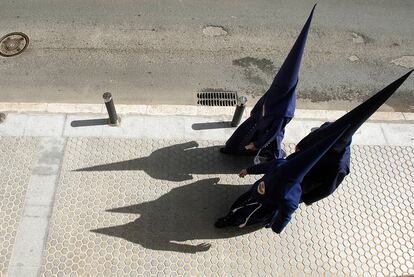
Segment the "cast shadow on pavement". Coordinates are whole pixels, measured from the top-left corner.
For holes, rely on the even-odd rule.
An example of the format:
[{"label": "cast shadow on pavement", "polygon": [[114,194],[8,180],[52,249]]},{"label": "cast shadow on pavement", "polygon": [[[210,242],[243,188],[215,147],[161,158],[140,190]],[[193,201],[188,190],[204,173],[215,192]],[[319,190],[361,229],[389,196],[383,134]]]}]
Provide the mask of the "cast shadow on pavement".
[{"label": "cast shadow on pavement", "polygon": [[192,124],[192,129],[195,130],[203,130],[214,129],[231,128],[235,128],[231,126],[231,122],[229,121],[227,122],[216,122],[200,123],[196,123]]},{"label": "cast shadow on pavement", "polygon": [[130,206],[115,208],[106,211],[117,213],[136,214],[141,216],[134,221],[123,225],[95,229],[90,232],[121,238],[149,249],[187,253],[192,253],[208,251],[211,245],[207,243],[196,244],[184,243],[188,240],[208,240],[235,237],[256,231],[263,226],[253,226],[241,229],[234,227],[220,229],[214,228],[214,223],[217,218],[225,215],[236,198],[249,189],[251,185],[229,185],[217,184],[220,178],[209,178],[175,188],[155,200]]},{"label": "cast shadow on pavement", "polygon": [[97,119],[79,120],[75,120],[71,122],[71,127],[82,127],[91,126],[106,125],[109,123],[109,119],[107,118],[103,118],[105,119]]},{"label": "cast shadow on pavement", "polygon": [[193,179],[192,174],[236,174],[242,169],[252,165],[252,157],[240,156],[232,156],[223,154],[219,152],[219,146],[212,146],[203,148],[199,148],[197,142],[193,141],[184,143],[173,145],[158,149],[153,152],[148,156],[130,160],[112,163],[77,169],[74,171],[111,171],[134,170],[143,170],[151,177],[157,179],[180,182]]}]

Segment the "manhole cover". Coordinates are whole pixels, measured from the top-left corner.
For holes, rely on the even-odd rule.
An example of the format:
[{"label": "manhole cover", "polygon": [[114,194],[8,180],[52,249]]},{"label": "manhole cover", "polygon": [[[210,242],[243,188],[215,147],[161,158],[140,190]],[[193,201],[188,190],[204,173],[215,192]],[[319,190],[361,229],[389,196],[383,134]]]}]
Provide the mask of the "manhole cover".
[{"label": "manhole cover", "polygon": [[15,32],[7,34],[0,39],[0,55],[5,57],[9,57],[14,56],[19,54],[25,50],[29,43],[29,39],[27,35],[23,33],[19,32]]},{"label": "manhole cover", "polygon": [[237,93],[233,92],[199,92],[201,93],[197,93],[197,104],[203,106],[235,106],[237,103]]}]

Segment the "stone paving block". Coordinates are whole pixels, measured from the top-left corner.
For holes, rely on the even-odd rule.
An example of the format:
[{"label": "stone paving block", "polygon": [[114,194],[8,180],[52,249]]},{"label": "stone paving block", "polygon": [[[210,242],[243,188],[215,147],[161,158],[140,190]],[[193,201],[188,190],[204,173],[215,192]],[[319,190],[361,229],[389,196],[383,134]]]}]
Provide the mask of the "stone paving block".
[{"label": "stone paving block", "polygon": [[30,112],[38,112],[42,113],[47,111],[48,104],[46,103],[19,103],[18,105],[18,109],[16,109],[17,112],[21,112],[25,113]]},{"label": "stone paving block", "polygon": [[[135,275],[145,276],[262,276],[312,274],[316,276],[387,275],[413,274],[412,259],[414,255],[413,244],[414,206],[410,200],[414,194],[413,173],[414,147],[354,146],[352,172],[333,195],[310,206],[301,205],[288,226],[280,236],[267,229],[218,230],[213,227],[214,220],[225,213],[232,203],[257,177],[238,178],[236,172],[251,161],[233,160],[217,152],[221,142],[203,141],[90,138],[69,138],[67,145],[41,271],[42,276],[70,275],[81,276]],[[287,144],[287,151],[292,152],[293,144]]]},{"label": "stone paving block", "polygon": [[6,120],[2,123],[0,125],[0,136],[21,136],[25,133],[24,132],[28,118],[28,115],[24,114],[23,114],[9,113],[11,114],[7,114]]},{"label": "stone paving block", "polygon": [[405,119],[405,120],[410,121],[414,121],[414,113],[403,113],[403,115]]},{"label": "stone paving block", "polygon": [[31,114],[28,118],[25,129],[25,135],[36,136],[61,136],[63,130],[65,119],[65,115],[61,114],[53,115],[35,115]]},{"label": "stone paving block", "polygon": [[47,105],[47,111],[51,113],[103,113],[105,112],[105,108],[104,104],[84,104],[76,103],[78,104],[60,103],[52,103]]},{"label": "stone paving block", "polygon": [[182,114],[189,115],[197,115],[198,111],[200,108],[197,106],[192,105],[186,106],[183,108],[185,106],[179,105],[153,105],[151,106],[147,106],[146,113],[149,115],[178,115]]},{"label": "stone paving block", "polygon": [[9,275],[12,276],[16,276],[33,277],[37,277],[38,275],[38,273],[36,273],[36,268],[32,267],[15,266],[11,266],[9,269]]},{"label": "stone paving block", "polygon": [[17,137],[0,137],[0,141],[1,145],[0,150],[0,186],[1,190],[0,213],[0,276],[5,276],[7,271],[13,248],[16,234],[23,208],[26,190],[30,177],[31,167],[36,151],[39,139],[26,137],[25,138]]},{"label": "stone paving block", "polygon": [[295,112],[295,118],[308,119],[312,119],[316,120],[317,119],[327,121],[332,121],[337,119],[344,115],[347,111],[327,110],[311,110],[297,109]]},{"label": "stone paving block", "polygon": [[361,128],[359,128],[355,134],[352,139],[352,143],[358,145],[386,145],[387,143],[386,139],[380,125],[381,124],[365,123],[364,124]]},{"label": "stone paving block", "polygon": [[[46,218],[42,215],[46,214],[50,211],[41,206],[36,207],[25,207],[28,209],[24,211],[25,220],[21,221],[19,225],[19,231],[16,237],[16,241],[24,239],[18,234],[26,233],[30,233],[34,238],[44,233],[44,228],[46,228],[48,223]],[[44,241],[38,240],[33,239],[31,240],[26,240],[24,245],[22,244],[16,243],[13,251],[13,255],[19,257],[19,259],[12,259],[9,266],[16,267],[22,265],[27,267],[38,265],[42,256],[34,255],[31,253],[38,250],[36,249],[42,249]],[[21,261],[24,260],[24,263]]]},{"label": "stone paving block", "polygon": [[4,112],[15,112],[19,110],[19,103],[12,103],[4,102],[0,102],[0,110]]},{"label": "stone paving block", "polygon": [[50,201],[50,196],[48,196],[54,192],[54,187],[52,184],[56,181],[56,176],[50,175],[45,176],[39,175],[33,175],[31,178],[31,184],[34,184],[28,188],[26,198],[26,203],[30,205],[47,205]]},{"label": "stone paving block", "polygon": [[148,105],[130,105],[122,104],[118,104],[117,103],[116,108],[117,113],[124,114],[147,114]]},{"label": "stone paving block", "polygon": [[54,198],[54,188],[57,183],[59,172],[59,166],[63,157],[65,140],[60,137],[43,137],[39,140],[36,153],[36,157],[32,163],[31,178],[27,186],[24,206],[15,237],[15,241],[9,265],[12,271],[8,273],[8,277],[20,277],[22,271],[32,276],[38,273],[41,265],[43,249],[48,231],[48,225]]},{"label": "stone paving block", "polygon": [[301,121],[297,120],[293,120],[286,126],[285,131],[285,133],[284,142],[289,143],[297,143],[308,134],[310,133],[312,128],[318,127],[322,125],[325,121],[311,120],[305,120]]},{"label": "stone paving block", "polygon": [[374,121],[374,120],[383,121],[404,121],[405,119],[405,118],[402,112],[381,112],[379,111],[370,116],[369,120]]},{"label": "stone paving block", "polygon": [[181,116],[144,116],[144,127],[142,130],[144,137],[153,138],[158,138],[162,139],[166,138],[177,139],[184,139],[184,123],[185,118]]},{"label": "stone paving block", "polygon": [[414,124],[389,124],[383,123],[382,122],[381,127],[388,142],[389,143],[393,145],[407,145],[414,146]]}]

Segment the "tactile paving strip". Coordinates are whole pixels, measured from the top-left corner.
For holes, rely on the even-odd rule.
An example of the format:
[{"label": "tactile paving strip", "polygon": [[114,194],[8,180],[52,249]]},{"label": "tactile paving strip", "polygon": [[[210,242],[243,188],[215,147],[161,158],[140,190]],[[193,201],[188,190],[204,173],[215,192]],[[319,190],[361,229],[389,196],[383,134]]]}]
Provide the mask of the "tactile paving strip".
[{"label": "tactile paving strip", "polygon": [[[354,146],[352,172],[333,195],[311,206],[302,205],[282,235],[273,234],[269,229],[236,231],[232,230],[218,230],[213,227],[214,220],[225,213],[232,203],[254,180],[253,175],[241,180],[236,174],[246,161],[234,160],[218,152],[217,142],[204,142],[197,146],[196,142],[98,138],[70,138],[67,144],[61,177],[57,193],[41,273],[45,276],[68,275],[82,276],[86,275],[97,276],[121,275],[134,276],[269,276],[305,273],[375,276],[413,274],[414,203],[410,201],[414,195],[413,172],[414,148],[408,147]],[[293,145],[287,145],[288,152],[293,150]]]},{"label": "tactile paving strip", "polygon": [[24,205],[26,190],[30,179],[31,167],[33,160],[35,156],[38,143],[38,139],[26,137],[0,137],[0,193],[1,197],[0,204],[0,276],[5,276],[10,260],[18,226]]}]

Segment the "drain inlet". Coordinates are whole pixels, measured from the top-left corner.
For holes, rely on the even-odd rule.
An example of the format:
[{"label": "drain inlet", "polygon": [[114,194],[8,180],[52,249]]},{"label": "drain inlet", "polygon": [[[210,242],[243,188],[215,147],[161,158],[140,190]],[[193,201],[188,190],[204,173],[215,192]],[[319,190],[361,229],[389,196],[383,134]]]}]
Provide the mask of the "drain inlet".
[{"label": "drain inlet", "polygon": [[222,92],[201,92],[197,93],[197,105],[204,106],[235,106],[237,103],[237,93],[235,92],[231,92],[226,91]]}]

